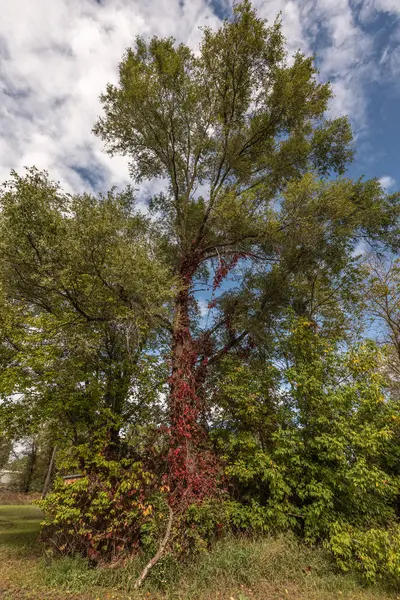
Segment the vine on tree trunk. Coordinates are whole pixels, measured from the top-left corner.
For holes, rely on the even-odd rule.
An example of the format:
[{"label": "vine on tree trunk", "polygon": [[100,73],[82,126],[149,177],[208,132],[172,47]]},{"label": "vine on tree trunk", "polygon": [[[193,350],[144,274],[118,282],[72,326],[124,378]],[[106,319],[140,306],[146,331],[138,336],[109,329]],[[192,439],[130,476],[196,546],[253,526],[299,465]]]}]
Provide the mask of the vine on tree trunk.
[{"label": "vine on tree trunk", "polygon": [[171,490],[170,505],[181,512],[190,504],[215,495],[217,488],[218,464],[215,456],[207,446],[206,432],[200,421],[204,406],[198,389],[197,368],[200,356],[199,343],[193,339],[190,329],[189,307],[193,297],[191,290],[192,279],[200,259],[195,255],[184,262],[181,271],[182,288],[176,301],[176,318],[174,331],[172,367],[169,402],[170,408],[170,442],[168,456],[168,484]]},{"label": "vine on tree trunk", "polygon": [[[170,442],[168,456],[168,464],[169,468],[168,483],[171,491],[170,504],[174,509],[184,510],[188,505],[216,495],[217,490],[219,467],[214,453],[208,448],[206,431],[200,421],[204,408],[199,379],[205,380],[211,341],[206,334],[197,340],[193,339],[190,329],[189,307],[194,298],[191,290],[193,277],[200,262],[200,254],[193,253],[182,261],[180,270],[182,286],[176,301],[176,315],[173,336],[172,371],[170,379],[170,394],[169,398],[170,414]],[[236,254],[228,260],[222,258],[214,276],[213,291],[215,291],[222,281],[244,256],[243,254]]]}]

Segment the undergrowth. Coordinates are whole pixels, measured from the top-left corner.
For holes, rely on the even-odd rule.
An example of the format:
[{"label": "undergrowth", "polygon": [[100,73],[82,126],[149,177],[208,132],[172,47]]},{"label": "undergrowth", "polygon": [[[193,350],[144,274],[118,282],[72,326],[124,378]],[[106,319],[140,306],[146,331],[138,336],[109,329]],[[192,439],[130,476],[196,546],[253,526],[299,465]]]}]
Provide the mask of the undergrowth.
[{"label": "undergrowth", "polygon": [[365,587],[356,574],[341,574],[327,552],[320,549],[307,548],[290,535],[275,537],[270,536],[257,539],[235,538],[219,542],[212,551],[204,553],[195,560],[180,563],[167,556],[156,566],[141,591],[135,594],[133,586],[141,567],[140,561],[133,561],[119,568],[91,568],[87,561],[77,557],[54,560],[47,564],[42,562],[40,572],[45,586],[68,590],[73,593],[85,592],[94,588],[108,588],[128,594],[131,598],[158,598],[168,600],[201,600],[215,598],[224,598],[238,600],[285,598],[323,599],[343,597],[348,598],[397,598],[396,591],[377,587]]},{"label": "undergrowth", "polygon": [[400,593],[396,589],[375,585],[367,585],[355,571],[341,573],[328,550],[309,547],[298,541],[294,535],[286,534],[275,537],[268,535],[259,538],[239,537],[223,539],[214,544],[211,550],[201,552],[195,557],[182,562],[167,555],[156,565],[141,590],[134,592],[134,582],[143,565],[145,558],[101,568],[78,556],[49,558],[37,540],[42,516],[35,507],[19,506],[1,506],[0,514],[0,598],[9,600],[64,600],[69,597],[78,600],[258,600],[331,600],[340,598],[356,600],[387,600],[400,598]]}]

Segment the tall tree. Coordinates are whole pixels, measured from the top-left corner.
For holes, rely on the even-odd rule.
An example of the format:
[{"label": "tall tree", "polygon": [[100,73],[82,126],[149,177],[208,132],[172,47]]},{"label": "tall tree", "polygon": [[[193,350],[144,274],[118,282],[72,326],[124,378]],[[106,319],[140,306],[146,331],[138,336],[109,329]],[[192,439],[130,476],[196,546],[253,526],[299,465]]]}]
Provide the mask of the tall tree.
[{"label": "tall tree", "polygon": [[[204,433],[200,424],[202,385],[208,367],[249,337],[251,326],[241,318],[232,329],[232,316],[237,305],[254,320],[271,312],[281,296],[279,287],[292,273],[312,267],[310,258],[323,246],[326,258],[332,261],[335,248],[341,247],[341,258],[361,233],[375,237],[391,230],[393,201],[387,199],[377,182],[345,181],[318,184],[307,172],[324,177],[334,173],[342,173],[352,156],[350,127],[346,117],[330,120],[324,116],[332,93],[329,85],[318,81],[313,59],[298,52],[289,60],[279,20],[269,26],[255,14],[249,1],[234,5],[232,20],[226,21],[216,33],[205,27],[199,53],[194,53],[184,44],[176,45],[172,39],[137,40],[135,48],[128,50],[120,63],[118,85],[109,85],[101,98],[104,110],[93,131],[104,140],[109,153],[129,155],[131,174],[135,183],[156,178],[166,179],[165,190],[151,199],[150,206],[158,221],[171,271],[180,281],[173,305],[169,406],[171,427],[170,479],[176,498],[195,499],[210,492],[215,472],[203,446]],[[243,268],[256,265],[265,282],[253,295],[253,302],[244,306],[236,296],[207,330],[195,336],[195,282],[202,277],[207,280],[216,261],[212,305],[219,303],[218,290],[222,281],[239,262]],[[238,281],[245,289],[247,280],[245,276]],[[342,245],[337,236],[342,232],[345,240]]]}]

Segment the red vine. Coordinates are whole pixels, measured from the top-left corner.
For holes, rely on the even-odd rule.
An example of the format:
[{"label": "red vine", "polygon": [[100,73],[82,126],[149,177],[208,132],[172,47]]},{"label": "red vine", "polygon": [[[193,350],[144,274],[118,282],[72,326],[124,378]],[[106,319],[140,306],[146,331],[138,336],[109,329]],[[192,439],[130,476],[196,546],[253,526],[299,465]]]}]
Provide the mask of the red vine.
[{"label": "red vine", "polygon": [[220,258],[219,263],[214,275],[213,287],[211,288],[215,291],[233,268],[235,267],[240,259],[246,257],[246,255],[242,253],[236,253],[228,260],[224,258]]},{"label": "red vine", "polygon": [[174,509],[183,510],[189,505],[215,495],[218,482],[218,466],[216,458],[207,445],[207,434],[201,422],[204,406],[199,392],[198,371],[199,367],[205,370],[207,363],[205,356],[208,339],[193,340],[190,329],[189,307],[193,299],[190,289],[192,277],[198,264],[198,257],[193,256],[191,261],[189,256],[181,267],[182,289],[178,296],[176,304],[176,318],[173,336],[172,374],[169,381],[170,387],[169,405],[170,409],[170,418],[168,464],[168,483],[170,490],[170,504]]}]

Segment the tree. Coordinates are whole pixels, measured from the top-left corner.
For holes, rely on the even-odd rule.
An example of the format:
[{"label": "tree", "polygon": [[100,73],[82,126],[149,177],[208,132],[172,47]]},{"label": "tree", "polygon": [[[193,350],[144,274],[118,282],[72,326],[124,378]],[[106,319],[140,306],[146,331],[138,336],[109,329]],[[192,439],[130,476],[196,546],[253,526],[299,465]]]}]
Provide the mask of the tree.
[{"label": "tree", "polygon": [[8,463],[10,457],[12,445],[11,441],[3,437],[0,443],[0,470],[4,468]]},{"label": "tree", "polygon": [[366,264],[365,279],[363,285],[365,300],[366,317],[371,319],[370,328],[376,331],[376,336],[387,348],[387,358],[385,366],[385,374],[390,386],[392,396],[398,399],[400,395],[400,260],[391,253],[377,253],[369,256]]},{"label": "tree", "polygon": [[382,366],[385,360],[384,353],[371,341],[352,345],[344,349],[341,339],[325,339],[315,332],[310,321],[291,315],[282,326],[279,344],[274,360],[243,363],[228,356],[214,393],[215,415],[213,434],[218,449],[226,458],[226,467],[234,501],[234,517],[241,528],[277,530],[289,528],[299,531],[310,541],[325,540],[345,526],[361,528],[383,528],[396,521],[399,489],[398,471],[399,459],[399,403],[390,397]]},{"label": "tree", "polygon": [[142,389],[148,394],[151,377],[157,394],[156,362],[151,350],[159,323],[167,318],[166,306],[172,283],[167,271],[158,259],[147,220],[136,211],[130,190],[120,194],[111,191],[104,197],[64,195],[58,185],[49,180],[47,174],[31,168],[23,178],[14,173],[1,192],[0,201],[2,209],[0,221],[1,235],[0,259],[3,293],[2,354],[4,366],[0,379],[3,402],[0,406],[2,420],[15,437],[33,434],[43,427],[43,422],[51,424],[54,431],[53,442],[81,444],[96,429],[102,412],[108,412],[116,422],[112,432],[114,450],[119,444],[118,429],[124,424],[138,418],[144,399]]},{"label": "tree", "polygon": [[370,259],[367,265],[367,271],[366,294],[367,307],[372,316],[381,325],[383,325],[384,342],[390,344],[400,363],[400,259],[393,256],[380,257],[376,256]]},{"label": "tree", "polygon": [[[167,180],[164,191],[151,199],[150,206],[163,239],[166,259],[178,283],[173,305],[170,388],[168,399],[170,424],[169,481],[172,491],[171,504],[187,503],[213,493],[215,482],[215,465],[204,433],[204,382],[208,372],[225,354],[245,344],[287,302],[292,278],[312,279],[313,269],[330,269],[338,279],[357,240],[363,236],[376,240],[393,234],[393,197],[387,197],[377,181],[327,180],[331,173],[342,173],[352,156],[350,127],[346,117],[330,120],[324,116],[332,93],[329,84],[319,83],[312,58],[297,53],[289,61],[279,20],[270,26],[258,17],[247,0],[234,6],[233,17],[214,33],[206,27],[198,54],[182,44],[176,46],[173,39],[136,40],[136,47],[127,51],[120,64],[118,85],[108,85],[101,99],[105,113],[93,128],[111,154],[121,153],[130,156],[130,172],[135,183],[160,178]],[[211,285],[210,307],[217,307],[215,320],[209,328],[197,328],[195,284],[201,280]],[[220,285],[235,268],[237,292],[228,294]]]}]

